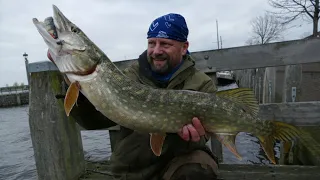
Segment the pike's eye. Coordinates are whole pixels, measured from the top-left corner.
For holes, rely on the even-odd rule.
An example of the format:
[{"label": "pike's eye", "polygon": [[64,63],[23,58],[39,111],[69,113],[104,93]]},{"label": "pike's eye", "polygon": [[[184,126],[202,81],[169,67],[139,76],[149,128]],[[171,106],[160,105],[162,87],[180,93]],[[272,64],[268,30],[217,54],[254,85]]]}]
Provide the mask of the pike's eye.
[{"label": "pike's eye", "polygon": [[79,29],[76,27],[71,27],[71,31],[74,33],[79,33]]}]

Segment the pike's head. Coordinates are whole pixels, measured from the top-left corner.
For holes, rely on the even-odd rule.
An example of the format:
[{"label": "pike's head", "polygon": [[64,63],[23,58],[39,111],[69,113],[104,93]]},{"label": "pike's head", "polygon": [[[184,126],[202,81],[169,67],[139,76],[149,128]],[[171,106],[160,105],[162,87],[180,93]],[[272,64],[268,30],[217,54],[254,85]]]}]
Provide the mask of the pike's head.
[{"label": "pike's head", "polygon": [[103,54],[93,42],[84,34],[80,28],[79,28],[65,17],[61,11],[53,4],[53,13],[54,11],[53,19],[50,17],[43,22],[38,21],[35,17],[33,20],[33,22],[49,48],[48,51],[48,56],[51,61],[57,66],[61,73],[64,73],[68,75],[69,78],[71,75],[73,80],[80,81],[88,75],[92,74],[95,70],[96,66],[100,63],[101,58]]}]

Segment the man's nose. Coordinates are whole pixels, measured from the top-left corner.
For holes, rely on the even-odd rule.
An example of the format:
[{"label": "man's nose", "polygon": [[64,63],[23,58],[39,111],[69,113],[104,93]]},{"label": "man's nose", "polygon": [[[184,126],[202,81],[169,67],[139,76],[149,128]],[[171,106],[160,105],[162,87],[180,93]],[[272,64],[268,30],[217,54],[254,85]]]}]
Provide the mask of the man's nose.
[{"label": "man's nose", "polygon": [[162,48],[159,43],[157,43],[154,48],[153,51],[154,55],[159,55],[163,54],[163,52]]}]

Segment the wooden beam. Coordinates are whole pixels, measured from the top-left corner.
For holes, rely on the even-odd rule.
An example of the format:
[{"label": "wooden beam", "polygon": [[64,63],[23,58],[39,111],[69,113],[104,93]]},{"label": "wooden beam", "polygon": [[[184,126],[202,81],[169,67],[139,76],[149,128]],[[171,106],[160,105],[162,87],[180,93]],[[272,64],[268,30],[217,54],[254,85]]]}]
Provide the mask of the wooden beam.
[{"label": "wooden beam", "polygon": [[276,68],[274,67],[267,67],[265,70],[264,78],[263,83],[263,99],[262,103],[273,103],[275,102],[276,86]]},{"label": "wooden beam", "polygon": [[[249,69],[266,67],[290,65],[295,64],[299,64],[320,62],[320,51],[318,51],[318,47],[320,47],[320,38],[311,38],[313,39],[308,39],[288,41],[258,45],[244,46],[214,50],[191,52],[191,56],[195,59],[195,66],[203,72],[208,73],[230,70]],[[43,61],[43,63],[29,63],[30,70],[32,71],[36,68],[43,68],[38,66],[41,65],[50,70],[54,67],[56,69],[50,61]],[[122,70],[129,66],[137,60],[137,58],[133,59],[113,62],[117,67]]]},{"label": "wooden beam", "polygon": [[76,179],[80,177],[84,171],[85,165],[81,135],[77,125],[73,119],[67,117],[64,111],[63,104],[63,100],[57,100],[55,97],[56,94],[64,94],[63,88],[60,86],[63,79],[59,72],[43,71],[34,69],[33,71],[40,71],[31,73],[29,116],[29,124],[35,159],[38,176],[39,179],[54,180],[61,180]]},{"label": "wooden beam", "polygon": [[[314,180],[318,180],[320,177],[320,166],[293,166],[295,165],[285,166],[280,165],[272,166],[268,165],[234,164],[219,164],[218,180],[258,180],[256,179],[263,180],[299,180],[303,179]],[[87,173],[83,175],[80,179],[83,180],[113,180],[112,174],[110,171],[110,164],[107,160],[107,162],[87,162],[86,167]]]},{"label": "wooden beam", "polygon": [[315,180],[319,179],[320,175],[319,171],[320,167],[312,166],[285,166],[279,165],[275,166],[259,165],[245,165],[225,164],[221,164],[219,169],[219,178],[225,180],[257,180],[255,179],[264,180],[299,180],[304,179]]},{"label": "wooden beam", "polygon": [[261,104],[260,107],[259,115],[262,119],[275,120],[289,123],[298,126],[319,126],[320,124],[320,102],[315,101],[317,102],[307,102],[283,103],[279,103]]},{"label": "wooden beam", "polygon": [[301,92],[302,71],[302,67],[299,63],[299,65],[289,65],[285,67],[285,73],[283,90],[282,99],[283,102],[299,102],[301,98],[302,93]]},{"label": "wooden beam", "polygon": [[313,165],[320,166],[320,139],[319,134],[320,130],[320,126],[309,126],[307,127],[299,127],[301,132],[303,132],[300,138],[298,140],[297,138],[297,142],[294,147],[294,148],[298,148],[297,152],[298,158],[299,161],[306,165]]},{"label": "wooden beam", "polygon": [[[301,98],[301,87],[302,71],[302,67],[301,63],[296,65],[287,65],[285,68],[285,74],[284,81],[282,98],[282,102],[299,102]],[[281,142],[280,145],[280,164],[289,164],[289,156],[292,145],[292,142]],[[298,157],[293,157],[296,158]]]},{"label": "wooden beam", "polygon": [[212,67],[211,71],[222,71],[229,70],[248,69],[266,67],[281,66],[297,64],[311,63],[320,62],[320,51],[318,50],[320,46],[320,38],[314,38],[310,39],[307,39],[288,41],[258,45],[245,46],[230,48],[216,50],[202,51],[191,53],[192,56],[196,59],[208,59],[205,65],[211,67]]}]

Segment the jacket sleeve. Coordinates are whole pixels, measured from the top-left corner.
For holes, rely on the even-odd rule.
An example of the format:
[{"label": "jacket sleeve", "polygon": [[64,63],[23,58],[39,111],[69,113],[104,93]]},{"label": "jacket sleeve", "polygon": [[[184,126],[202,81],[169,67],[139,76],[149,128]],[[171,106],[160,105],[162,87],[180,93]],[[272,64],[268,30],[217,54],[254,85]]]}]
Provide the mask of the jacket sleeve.
[{"label": "jacket sleeve", "polygon": [[216,80],[215,79],[211,79],[210,77],[210,79],[203,81],[203,83],[199,90],[199,91],[204,92],[211,93],[215,93],[217,90],[216,84]]}]

